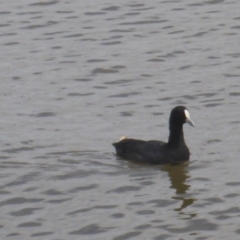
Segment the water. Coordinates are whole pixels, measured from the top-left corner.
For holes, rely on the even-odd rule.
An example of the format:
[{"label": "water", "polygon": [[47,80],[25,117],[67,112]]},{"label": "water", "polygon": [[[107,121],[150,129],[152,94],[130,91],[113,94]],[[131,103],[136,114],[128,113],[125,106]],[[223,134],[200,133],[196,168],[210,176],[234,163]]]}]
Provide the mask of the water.
[{"label": "water", "polygon": [[[0,2],[0,15],[2,20],[0,25],[1,71],[0,103],[1,108],[0,201],[1,213],[0,217],[1,239],[47,239],[51,240],[70,239],[102,239],[106,240],[147,239],[157,240],[170,239],[238,239],[240,234],[239,147],[239,79],[240,73],[239,56],[240,3],[236,1],[120,1],[99,0],[95,1],[17,1],[9,0]],[[118,160],[111,145],[123,135],[134,138],[168,140],[168,121],[170,110],[177,105],[186,105],[197,128],[184,127],[186,141],[191,151],[191,162],[176,166],[154,166],[138,165]]]}]

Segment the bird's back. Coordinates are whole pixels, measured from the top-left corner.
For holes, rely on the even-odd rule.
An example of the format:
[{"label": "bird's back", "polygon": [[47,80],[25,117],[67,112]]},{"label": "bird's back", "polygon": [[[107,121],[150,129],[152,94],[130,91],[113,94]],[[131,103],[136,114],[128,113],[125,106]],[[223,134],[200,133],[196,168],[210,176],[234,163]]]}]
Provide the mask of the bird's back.
[{"label": "bird's back", "polygon": [[113,145],[116,149],[117,155],[125,159],[145,163],[143,162],[155,164],[160,163],[164,161],[163,156],[164,158],[163,154],[166,150],[166,143],[164,142],[155,140],[147,141],[132,139],[124,139],[116,143],[113,143]]}]

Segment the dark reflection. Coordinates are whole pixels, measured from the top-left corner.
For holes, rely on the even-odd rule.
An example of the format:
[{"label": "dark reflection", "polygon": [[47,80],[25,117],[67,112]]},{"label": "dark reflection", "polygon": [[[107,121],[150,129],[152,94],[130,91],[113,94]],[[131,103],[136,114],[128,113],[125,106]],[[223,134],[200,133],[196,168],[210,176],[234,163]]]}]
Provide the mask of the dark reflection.
[{"label": "dark reflection", "polygon": [[176,195],[171,198],[178,200],[181,200],[181,205],[180,207],[175,209],[175,211],[179,211],[182,214],[187,215],[192,218],[197,214],[191,213],[193,214],[188,214],[181,212],[184,209],[193,204],[196,199],[191,197],[187,196],[187,192],[190,188],[191,186],[190,185],[185,183],[186,179],[190,178],[188,171],[188,167],[189,163],[181,163],[183,164],[169,165],[165,165],[161,167],[162,170],[168,172],[168,173],[171,183],[170,188],[176,189],[175,190]]},{"label": "dark reflection", "polygon": [[186,192],[190,187],[190,185],[185,184],[186,179],[189,178],[188,172],[187,167],[188,169],[188,163],[182,163],[184,164],[168,165],[164,165],[160,168],[164,171],[168,172],[169,177],[171,182],[171,184],[170,188],[172,188],[176,190],[176,194],[185,194]]}]

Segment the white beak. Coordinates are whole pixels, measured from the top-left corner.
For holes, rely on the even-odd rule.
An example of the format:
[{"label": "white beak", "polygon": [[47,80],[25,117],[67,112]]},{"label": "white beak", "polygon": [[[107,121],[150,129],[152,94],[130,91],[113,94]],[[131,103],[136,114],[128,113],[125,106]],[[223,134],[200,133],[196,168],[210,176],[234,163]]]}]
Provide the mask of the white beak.
[{"label": "white beak", "polygon": [[186,119],[186,123],[187,123],[194,127],[195,126],[193,121],[191,120],[190,115],[188,111],[188,110],[185,109],[184,113],[185,112]]}]

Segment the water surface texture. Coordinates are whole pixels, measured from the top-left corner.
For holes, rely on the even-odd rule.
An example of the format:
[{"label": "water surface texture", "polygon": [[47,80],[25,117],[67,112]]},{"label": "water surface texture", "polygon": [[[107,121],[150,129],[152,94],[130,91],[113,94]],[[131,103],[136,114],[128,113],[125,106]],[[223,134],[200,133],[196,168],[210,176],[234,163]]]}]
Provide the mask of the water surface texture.
[{"label": "water surface texture", "polygon": [[[240,45],[240,2],[236,0],[231,1],[217,0],[202,1],[184,0],[169,1],[161,0],[137,1],[83,0],[79,1],[31,0],[20,1],[9,0],[0,2],[0,69],[1,73],[0,90],[1,133],[0,164],[0,239],[24,240],[28,239],[67,240],[112,240],[217,239],[240,239],[240,174],[239,155]],[[177,105],[186,105],[197,127],[184,126],[186,142],[191,151],[190,163],[174,166],[154,166],[138,165],[118,160],[111,144],[123,136],[145,139],[168,140],[168,121],[170,110]]]}]

